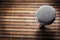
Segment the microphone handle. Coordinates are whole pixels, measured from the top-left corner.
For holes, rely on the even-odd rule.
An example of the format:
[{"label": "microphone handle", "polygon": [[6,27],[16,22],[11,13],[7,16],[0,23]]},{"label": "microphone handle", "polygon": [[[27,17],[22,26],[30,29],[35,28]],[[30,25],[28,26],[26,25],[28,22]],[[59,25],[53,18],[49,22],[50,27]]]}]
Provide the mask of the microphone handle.
[{"label": "microphone handle", "polygon": [[45,30],[46,29],[44,24],[41,24],[40,28],[41,30]]}]

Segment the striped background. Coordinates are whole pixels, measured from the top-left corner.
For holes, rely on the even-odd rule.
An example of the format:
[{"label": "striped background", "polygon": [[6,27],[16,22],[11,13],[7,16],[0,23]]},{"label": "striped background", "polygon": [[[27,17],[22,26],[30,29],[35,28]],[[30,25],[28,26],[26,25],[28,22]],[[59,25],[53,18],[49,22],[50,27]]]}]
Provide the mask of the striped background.
[{"label": "striped background", "polygon": [[[60,15],[60,0],[0,0],[0,40],[39,40],[43,39],[44,40],[44,39],[49,40],[50,38],[50,40],[54,39],[55,40],[59,40],[60,38],[60,17],[59,19]],[[38,29],[40,28],[40,25],[36,19],[36,10],[41,6],[43,5],[49,5],[54,7],[56,11],[56,19],[51,25],[47,25],[46,28],[49,28],[46,30],[42,30]]]}]

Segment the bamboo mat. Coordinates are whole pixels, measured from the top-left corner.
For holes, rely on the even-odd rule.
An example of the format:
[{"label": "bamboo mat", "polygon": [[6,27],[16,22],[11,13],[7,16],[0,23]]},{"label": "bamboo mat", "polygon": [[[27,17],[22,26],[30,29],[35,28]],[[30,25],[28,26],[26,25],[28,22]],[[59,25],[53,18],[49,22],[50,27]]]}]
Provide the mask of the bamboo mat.
[{"label": "bamboo mat", "polygon": [[[0,40],[50,40],[48,39],[53,40],[60,40],[60,17],[59,19],[60,15],[60,0],[0,0]],[[39,23],[36,19],[36,12],[39,7],[43,5],[49,5],[54,7],[56,11],[56,19],[55,20],[51,25],[47,25],[46,28],[49,30],[40,30],[39,27],[40,29],[40,24]]]}]

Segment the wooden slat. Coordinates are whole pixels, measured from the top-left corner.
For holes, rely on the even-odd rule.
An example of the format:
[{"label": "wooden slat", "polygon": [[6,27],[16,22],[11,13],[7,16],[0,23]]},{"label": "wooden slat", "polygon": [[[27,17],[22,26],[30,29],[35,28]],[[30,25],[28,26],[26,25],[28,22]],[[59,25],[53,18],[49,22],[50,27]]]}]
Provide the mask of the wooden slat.
[{"label": "wooden slat", "polygon": [[[21,2],[13,2],[13,4],[10,2],[5,2],[1,4],[4,5],[13,5],[17,4],[15,5],[20,4],[25,4],[23,5],[28,4],[36,4],[34,5],[39,4],[55,4],[55,3],[45,3],[41,2],[43,3],[39,2],[32,2],[34,3],[30,2],[23,2],[19,1]],[[60,4],[60,3],[56,3],[57,4]]]},{"label": "wooden slat", "polygon": [[53,2],[51,3],[55,2],[54,3],[60,2],[60,0],[56,1],[58,0],[50,0],[52,1],[48,0],[3,0],[0,2],[4,1],[2,2],[21,2],[19,1],[24,2],[41,2],[46,3],[44,2],[48,3],[51,2],[49,3]]},{"label": "wooden slat", "polygon": [[[18,16],[25,17],[23,16],[28,17],[28,16],[31,17],[36,17],[36,13],[27,13],[29,14],[25,13],[4,13],[2,12],[0,16]],[[59,17],[60,15],[60,13],[56,13],[56,16]]]},{"label": "wooden slat", "polygon": [[[42,37],[38,36],[40,37],[32,36],[17,36],[13,35],[15,36],[9,35],[3,35],[1,36],[0,34],[0,37],[9,37],[14,38],[12,37],[24,38],[48,38],[46,37]],[[50,38],[60,38],[58,37],[54,37],[50,36],[52,37],[47,37]]]},{"label": "wooden slat", "polygon": [[[17,32],[15,31],[20,32],[40,32],[40,30],[38,29],[0,29],[1,31],[5,31],[3,30],[7,31],[11,31],[14,32],[12,31]],[[49,30],[45,30],[47,31],[56,32],[60,32],[60,30],[55,29],[51,29]]]},{"label": "wooden slat", "polygon": [[[11,8],[1,9],[0,7],[0,11],[37,11],[38,8]],[[60,9],[56,9],[55,7],[56,11],[59,11]]]},{"label": "wooden slat", "polygon": [[[7,8],[11,8],[10,6],[12,6],[12,8],[34,8],[38,8],[43,5],[0,5],[1,8],[4,8],[2,7]],[[59,5],[57,7],[59,7],[60,7],[60,6],[59,6],[60,4],[54,4],[55,5],[50,5],[54,7],[54,6]],[[47,4],[42,4],[45,5],[49,5]],[[7,7],[7,6],[8,6],[9,7]]]},{"label": "wooden slat", "polygon": [[[42,5],[16,5],[18,6],[14,5],[0,5],[1,8],[4,8],[2,7],[7,8],[11,8],[10,6],[12,6],[12,8],[34,8],[38,8]],[[53,6],[55,8],[54,6],[56,6],[58,9],[60,6],[59,5],[57,6],[55,5],[50,5]],[[45,3],[45,5],[46,5],[46,4]],[[7,7],[7,6],[8,6],[9,7]]]},{"label": "wooden slat", "polygon": [[[9,34],[14,35],[20,35],[18,34],[23,35],[35,35],[40,34],[41,36],[42,33],[39,33],[41,32],[40,30],[38,34],[37,32],[33,32],[29,31],[31,32],[2,32],[0,35],[11,35]],[[58,34],[56,32],[51,32],[50,35],[54,35],[52,33],[56,33],[57,36],[58,35],[60,36],[60,34]],[[46,33],[43,33],[43,35],[44,34]],[[48,32],[48,31],[47,30],[47,32]]]}]

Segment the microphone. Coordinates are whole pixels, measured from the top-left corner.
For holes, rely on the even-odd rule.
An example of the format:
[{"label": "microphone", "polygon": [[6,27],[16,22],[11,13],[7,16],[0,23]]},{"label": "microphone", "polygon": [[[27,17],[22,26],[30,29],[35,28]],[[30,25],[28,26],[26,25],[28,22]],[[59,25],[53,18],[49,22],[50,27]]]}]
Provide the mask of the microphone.
[{"label": "microphone", "polygon": [[56,13],[55,9],[51,6],[47,5],[44,5],[42,6],[37,10],[36,15],[38,22],[41,23],[41,29],[45,29],[45,25],[49,25],[53,23],[55,19]]}]

